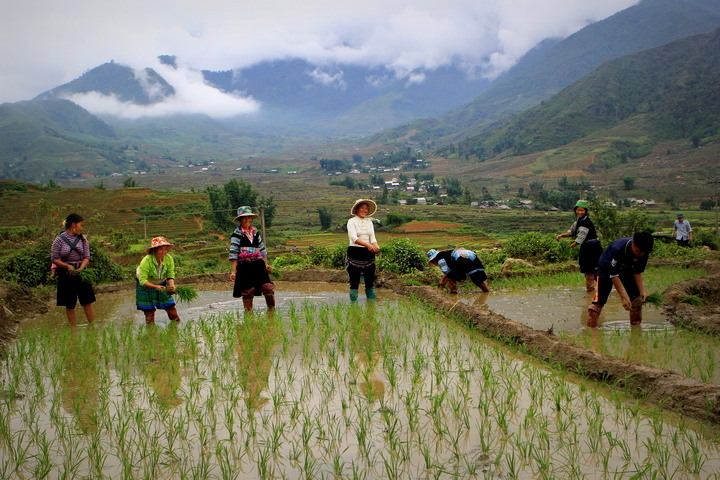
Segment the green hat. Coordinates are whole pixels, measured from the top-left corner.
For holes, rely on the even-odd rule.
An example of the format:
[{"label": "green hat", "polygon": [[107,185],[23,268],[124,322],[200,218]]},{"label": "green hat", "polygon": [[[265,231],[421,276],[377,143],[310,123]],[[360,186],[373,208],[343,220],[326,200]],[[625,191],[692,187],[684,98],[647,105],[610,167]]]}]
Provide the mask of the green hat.
[{"label": "green hat", "polygon": [[677,218],[684,218],[684,214],[682,213],[678,213],[677,216]]},{"label": "green hat", "polygon": [[589,210],[589,205],[587,201],[585,200],[578,200],[575,205],[575,208],[580,207],[584,208],[585,210]]}]

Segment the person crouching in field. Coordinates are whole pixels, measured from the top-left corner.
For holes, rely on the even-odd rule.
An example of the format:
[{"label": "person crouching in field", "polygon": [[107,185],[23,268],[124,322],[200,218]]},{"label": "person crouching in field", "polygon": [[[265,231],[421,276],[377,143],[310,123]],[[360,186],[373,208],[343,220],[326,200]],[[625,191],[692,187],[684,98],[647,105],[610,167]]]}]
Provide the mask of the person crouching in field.
[{"label": "person crouching in field", "polygon": [[275,309],[275,299],[274,295],[275,287],[268,274],[273,270],[267,262],[267,251],[263,240],[256,228],[251,225],[253,219],[258,217],[249,206],[242,206],[237,209],[237,215],[235,220],[239,222],[238,228],[232,233],[229,254],[229,259],[232,265],[230,280],[234,282],[233,293],[234,298],[242,297],[244,308],[247,312],[252,310],[254,296],[264,295],[268,311]]},{"label": "person crouching in field", "polygon": [[429,266],[438,266],[444,274],[439,285],[441,289],[448,285],[451,294],[457,294],[457,282],[464,280],[469,277],[471,281],[483,291],[487,293],[490,289],[487,282],[487,276],[485,272],[485,268],[475,252],[462,248],[458,248],[453,250],[440,251],[432,249],[427,252],[428,262]]},{"label": "person crouching in field", "polygon": [[77,323],[75,309],[78,299],[84,310],[88,323],[93,323],[95,316],[93,304],[96,300],[92,284],[83,281],[78,272],[86,268],[90,260],[90,248],[87,238],[83,235],[84,219],[80,214],[70,213],[64,222],[65,230],[54,239],[51,249],[51,261],[56,267],[58,277],[57,284],[57,306],[65,306],[68,323],[73,326]]},{"label": "person crouching in field", "polygon": [[147,255],[142,259],[136,270],[136,307],[145,314],[146,325],[154,323],[156,309],[164,309],[170,321],[179,322],[180,320],[172,294],[175,294],[175,271],[174,258],[167,254],[173,246],[165,237],[157,236],[151,240],[151,245],[146,251]]},{"label": "person crouching in field", "polygon": [[598,278],[597,291],[594,299],[588,308],[587,326],[592,328],[597,327],[599,316],[614,286],[620,296],[623,308],[629,312],[630,325],[639,325],[642,321],[642,304],[647,296],[642,276],[648,261],[648,256],[653,251],[654,240],[651,234],[645,231],[636,233],[632,238],[622,238],[614,241],[602,254],[598,263]]},{"label": "person crouching in field", "polygon": [[577,219],[567,232],[558,235],[554,238],[559,241],[563,237],[574,237],[573,241],[570,245],[570,249],[580,244],[579,259],[580,272],[584,274],[587,292],[591,292],[595,290],[596,272],[598,260],[603,250],[594,226],[588,215],[588,202],[583,200],[579,200],[574,207],[574,212]]}]

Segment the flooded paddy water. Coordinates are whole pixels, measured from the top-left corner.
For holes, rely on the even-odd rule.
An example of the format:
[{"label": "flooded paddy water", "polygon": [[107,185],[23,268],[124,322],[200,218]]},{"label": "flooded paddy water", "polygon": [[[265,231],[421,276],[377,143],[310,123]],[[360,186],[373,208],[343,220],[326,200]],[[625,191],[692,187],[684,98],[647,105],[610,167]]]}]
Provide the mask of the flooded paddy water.
[{"label": "flooded paddy water", "polygon": [[[98,296],[98,324],[70,330],[60,308],[23,325],[23,331],[0,366],[0,478],[209,478],[230,479],[399,478],[591,478],[720,478],[720,447],[717,430],[627,397],[622,393],[553,369],[446,319],[422,304],[382,290],[380,301],[348,305],[345,283],[278,283],[279,307],[274,315],[265,314],[262,297],[257,297],[258,314],[243,315],[240,301],[213,284],[201,288],[198,300],[179,308],[182,324],[145,327],[128,291]],[[487,304],[504,301],[500,292],[484,299]],[[459,301],[483,301],[480,297],[459,295]]]}]

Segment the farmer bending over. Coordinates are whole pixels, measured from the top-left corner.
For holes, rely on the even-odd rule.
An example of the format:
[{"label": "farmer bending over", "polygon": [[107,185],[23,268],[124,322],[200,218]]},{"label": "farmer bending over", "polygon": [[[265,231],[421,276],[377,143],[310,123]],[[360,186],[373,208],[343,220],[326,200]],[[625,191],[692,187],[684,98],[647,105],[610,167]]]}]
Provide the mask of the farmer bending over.
[{"label": "farmer bending over", "polygon": [[631,238],[622,238],[614,241],[602,254],[598,263],[598,278],[597,291],[594,299],[588,308],[587,326],[593,328],[597,326],[601,311],[606,302],[614,286],[620,296],[623,308],[628,311],[631,325],[639,325],[642,320],[642,304],[647,296],[642,276],[648,260],[648,256],[653,250],[654,240],[650,232],[638,232]]},{"label": "farmer bending over", "polygon": [[451,250],[439,251],[432,249],[427,252],[428,261],[428,265],[433,266],[438,266],[444,274],[439,285],[441,289],[447,284],[451,294],[457,294],[457,282],[468,278],[485,293],[490,291],[487,281],[487,276],[483,265],[475,252],[461,248]]}]

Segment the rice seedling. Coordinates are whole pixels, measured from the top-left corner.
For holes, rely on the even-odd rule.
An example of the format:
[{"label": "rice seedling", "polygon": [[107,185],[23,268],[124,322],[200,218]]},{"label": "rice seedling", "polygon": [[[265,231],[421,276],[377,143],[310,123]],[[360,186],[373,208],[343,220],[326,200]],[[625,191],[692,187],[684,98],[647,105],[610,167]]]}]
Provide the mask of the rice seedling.
[{"label": "rice seedling", "polygon": [[189,303],[198,298],[198,293],[196,289],[191,286],[176,286],[174,294],[177,298],[179,303]]},{"label": "rice seedling", "polygon": [[[709,477],[720,472],[718,446],[709,435],[683,433],[673,421],[631,406],[622,394],[609,398],[589,385],[572,383],[463,328],[412,302],[378,304],[373,311],[341,305],[316,305],[306,302],[277,313],[275,319],[237,314],[215,316],[175,328],[148,330],[131,325],[107,325],[72,336],[23,334],[0,365],[0,392],[16,391],[13,401],[3,396],[0,420],[0,459],[0,472],[12,476],[19,457],[25,457],[17,468],[25,477],[40,473],[94,477],[158,478],[204,476],[219,478],[440,478],[581,477],[602,470],[606,476],[632,477],[631,470],[656,465],[650,471]],[[64,372],[78,371],[70,353],[75,350],[91,359],[94,366],[78,373],[98,385],[93,394],[78,392],[76,404],[91,404],[90,413],[63,403]],[[84,415],[96,425],[87,434],[75,417]],[[627,460],[623,444],[639,465]],[[652,448],[642,448],[645,438],[652,438]],[[1,454],[26,448],[25,454]]]},{"label": "rice seedling", "polygon": [[96,284],[98,280],[98,276],[96,271],[91,268],[87,268],[75,271],[77,275],[81,278],[83,282],[88,283],[92,285]]},{"label": "rice seedling", "polygon": [[703,303],[702,299],[699,296],[695,295],[684,295],[679,298],[682,303],[686,303],[693,306],[701,306]]},{"label": "rice seedling", "polygon": [[663,297],[662,299],[662,294],[659,292],[653,292],[646,297],[645,302],[646,303],[652,305],[656,307],[660,307],[662,305]]}]

